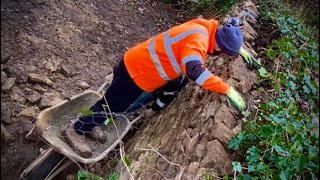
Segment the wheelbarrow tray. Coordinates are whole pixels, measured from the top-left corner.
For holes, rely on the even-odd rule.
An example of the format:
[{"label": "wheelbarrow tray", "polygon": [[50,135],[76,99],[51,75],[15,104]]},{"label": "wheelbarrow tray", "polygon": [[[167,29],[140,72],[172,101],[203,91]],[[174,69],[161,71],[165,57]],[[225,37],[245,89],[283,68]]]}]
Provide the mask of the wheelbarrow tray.
[{"label": "wheelbarrow tray", "polygon": [[37,118],[37,126],[45,140],[48,142],[57,150],[62,154],[74,161],[84,163],[94,163],[99,161],[105,157],[110,151],[116,147],[116,146],[130,129],[132,124],[124,115],[118,114],[113,116],[113,121],[106,125],[102,126],[103,131],[107,134],[107,141],[103,144],[99,143],[88,138],[84,138],[85,142],[89,145],[93,153],[93,155],[89,158],[85,158],[79,155],[75,149],[68,144],[65,140],[63,136],[63,132],[73,124],[81,114],[81,109],[87,109],[87,110],[103,97],[103,96],[96,91],[88,90],[71,98],[63,101],[55,105],[40,112]]}]

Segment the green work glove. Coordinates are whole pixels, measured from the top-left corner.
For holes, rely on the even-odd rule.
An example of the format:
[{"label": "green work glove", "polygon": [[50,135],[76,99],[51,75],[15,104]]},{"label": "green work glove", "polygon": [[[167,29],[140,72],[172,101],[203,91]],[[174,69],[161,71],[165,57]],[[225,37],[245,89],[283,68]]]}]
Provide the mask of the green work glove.
[{"label": "green work glove", "polygon": [[240,48],[240,52],[239,52],[242,57],[243,57],[247,64],[248,63],[251,67],[252,63],[253,60],[251,59],[253,59],[249,53],[242,47]]},{"label": "green work glove", "polygon": [[246,106],[244,101],[240,95],[237,91],[232,88],[234,87],[229,87],[231,88],[227,91],[226,95],[230,100],[236,107],[240,112],[241,110],[241,112],[245,110],[245,106]]}]

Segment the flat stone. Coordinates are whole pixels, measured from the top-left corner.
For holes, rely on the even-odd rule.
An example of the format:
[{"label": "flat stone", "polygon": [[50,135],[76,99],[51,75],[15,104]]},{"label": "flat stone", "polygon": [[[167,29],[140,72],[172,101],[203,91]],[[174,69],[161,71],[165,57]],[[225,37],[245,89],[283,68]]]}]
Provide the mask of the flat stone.
[{"label": "flat stone", "polygon": [[2,84],[7,81],[8,78],[7,74],[3,71],[1,71],[1,84]]},{"label": "flat stone", "polygon": [[41,108],[45,108],[50,107],[57,104],[62,101],[62,100],[59,95],[58,95],[54,93],[44,93],[41,99],[39,107]]},{"label": "flat stone", "polygon": [[244,21],[243,24],[243,30],[247,31],[249,34],[255,38],[259,37],[258,36],[258,34],[247,21]]},{"label": "flat stone", "polygon": [[8,78],[2,85],[2,91],[7,92],[11,89],[14,84],[15,84],[16,78]]},{"label": "flat stone", "polygon": [[216,116],[215,114],[214,122],[217,123],[221,122],[225,124],[227,128],[232,129],[234,128],[236,121],[236,120],[232,114],[231,113],[229,109],[226,105],[223,104],[217,111]]},{"label": "flat stone", "polygon": [[236,79],[240,81],[245,80],[249,81],[251,83],[257,83],[257,76],[256,74],[252,72],[248,69],[246,64],[242,58],[243,57],[238,56],[238,57],[231,61],[228,68],[229,68],[229,73],[231,77],[232,78]]},{"label": "flat stone", "polygon": [[230,158],[230,155],[217,139],[212,141],[208,142],[207,147],[207,153],[203,160],[201,161],[201,165],[207,168],[211,168],[217,170],[217,173],[220,175],[232,174],[232,167]]},{"label": "flat stone", "polygon": [[62,74],[66,77],[71,77],[76,73],[72,73],[72,70],[66,66],[65,65],[61,65],[61,70]]},{"label": "flat stone", "polygon": [[34,85],[33,88],[40,93],[43,93],[47,92],[47,89],[43,87],[39,84],[38,83]]},{"label": "flat stone", "polygon": [[250,33],[245,30],[242,31],[244,41],[253,42],[255,41],[255,39]]},{"label": "flat stone", "polygon": [[31,82],[35,82],[42,83],[52,86],[53,84],[53,83],[50,79],[43,75],[33,73],[29,73],[31,74],[28,74],[28,78]]},{"label": "flat stone", "polygon": [[20,116],[31,117],[35,118],[36,117],[37,107],[38,106],[32,106],[27,108],[26,108],[20,112],[17,116],[19,117]]}]

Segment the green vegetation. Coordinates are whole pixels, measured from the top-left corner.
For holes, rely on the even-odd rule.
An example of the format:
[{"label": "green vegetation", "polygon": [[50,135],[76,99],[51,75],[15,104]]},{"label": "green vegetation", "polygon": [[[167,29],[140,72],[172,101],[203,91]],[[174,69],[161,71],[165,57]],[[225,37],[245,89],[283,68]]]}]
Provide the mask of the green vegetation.
[{"label": "green vegetation", "polygon": [[248,121],[244,124],[244,130],[237,136],[232,138],[229,144],[229,148],[237,151],[245,157],[244,162],[233,162],[233,169],[237,174],[238,179],[317,179],[316,175],[319,171],[319,135],[318,131],[319,127],[319,81],[318,77],[319,67],[319,41],[314,29],[305,25],[302,25],[298,19],[294,18],[286,6],[282,6],[278,3],[275,7],[272,1],[264,1],[260,3],[261,9],[262,20],[270,20],[275,23],[281,33],[281,37],[273,41],[260,55],[262,58],[266,58],[273,67],[272,71],[269,67],[260,79],[261,91],[266,93],[268,98],[261,104],[258,110],[247,117]]},{"label": "green vegetation", "polygon": [[217,18],[226,14],[237,1],[238,0],[164,0],[165,3],[173,5],[176,9],[181,9],[179,10],[184,11],[186,11],[181,14],[186,13],[188,17],[189,16],[195,16],[202,15],[207,18]]}]

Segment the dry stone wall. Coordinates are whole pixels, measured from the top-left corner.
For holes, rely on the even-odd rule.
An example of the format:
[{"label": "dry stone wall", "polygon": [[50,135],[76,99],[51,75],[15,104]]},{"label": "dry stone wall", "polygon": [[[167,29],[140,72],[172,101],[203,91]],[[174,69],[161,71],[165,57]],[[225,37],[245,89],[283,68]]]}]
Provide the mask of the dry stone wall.
[{"label": "dry stone wall", "polygon": [[[226,96],[210,92],[201,88],[194,83],[189,83],[179,96],[164,110],[154,116],[144,120],[144,124],[125,146],[127,154],[132,162],[130,169],[131,175],[136,179],[187,179],[185,180],[204,179],[205,174],[224,175],[233,175],[231,162],[236,158],[235,154],[227,148],[230,138],[241,131],[242,116],[231,104]],[[215,74],[223,78],[227,82],[241,92],[247,103],[249,110],[253,109],[255,105],[257,76],[255,71],[250,71],[242,58],[239,56],[233,59],[224,57],[208,57],[207,62],[207,67]],[[255,55],[255,51],[251,48],[254,44],[254,40],[259,36],[254,29],[254,23],[243,20],[242,32],[243,30],[245,38],[244,46],[251,54]],[[240,14],[240,11],[248,8],[254,11],[258,14],[256,2],[248,1],[239,4],[231,14]],[[126,169],[121,165],[117,167],[121,172],[121,179],[130,179],[130,175]]]}]

